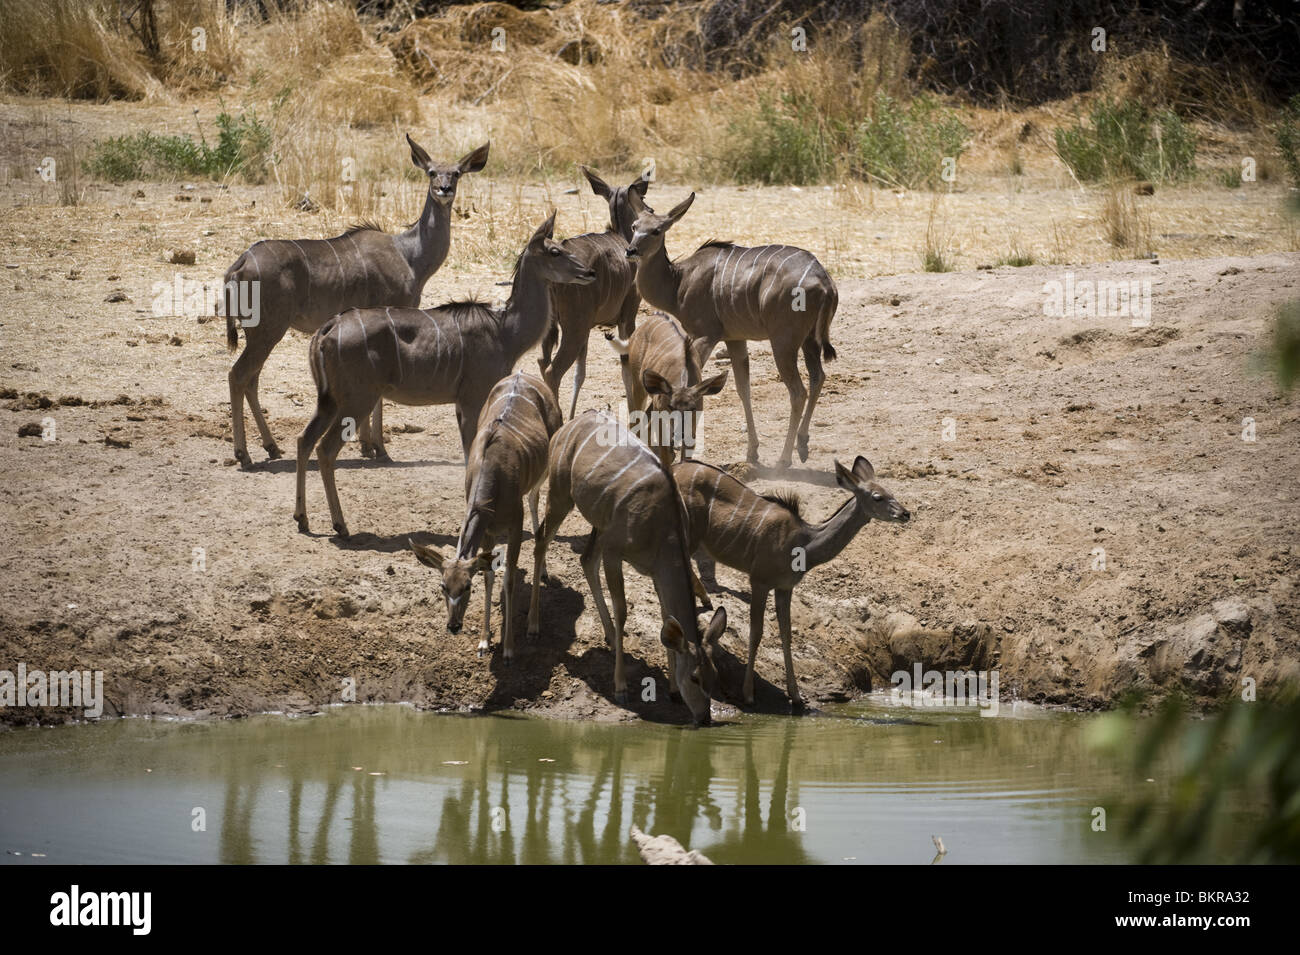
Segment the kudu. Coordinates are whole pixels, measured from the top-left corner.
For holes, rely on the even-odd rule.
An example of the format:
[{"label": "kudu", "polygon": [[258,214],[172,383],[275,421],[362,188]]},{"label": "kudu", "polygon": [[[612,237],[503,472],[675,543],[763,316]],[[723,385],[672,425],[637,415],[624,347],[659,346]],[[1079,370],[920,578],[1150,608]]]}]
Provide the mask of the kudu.
[{"label": "kudu", "polygon": [[[717,695],[718,675],[715,660],[718,642],[726,626],[726,612],[719,607],[701,637],[697,621],[687,540],[686,514],[671,473],[650,448],[636,438],[609,412],[588,411],[567,422],[550,440],[547,507],[534,548],[534,576],[528,623],[529,636],[538,635],[540,620],[540,587],[549,542],[575,505],[594,530],[580,559],[608,642],[613,647],[615,700],[621,704],[628,699],[623,657],[623,636],[627,613],[622,565],[625,560],[652,580],[662,614],[661,640],[667,649],[670,691],[681,695],[697,725],[709,723],[711,696]],[[602,564],[615,610],[611,620],[598,575]]]},{"label": "kudu", "polygon": [[310,367],[317,387],[317,408],[297,444],[297,489],[294,516],[303,532],[308,531],[305,502],[306,466],[313,448],[320,442],[318,461],[335,531],[342,537],[349,536],[335,489],[334,462],[346,436],[343,430],[357,421],[382,397],[406,405],[454,404],[464,454],[468,457],[481,410],[490,391],[541,338],[550,322],[549,284],[593,282],[594,271],[552,239],[554,212],[535,232],[516,262],[510,298],[500,311],[478,302],[454,302],[427,310],[395,307],[352,309],[329,320],[314,334],[309,346]]},{"label": "kudu", "polygon": [[[587,287],[558,286],[552,289],[552,325],[543,341],[539,365],[546,381],[558,397],[562,377],[577,360],[569,416],[574,417],[579,392],[584,381],[589,335],[593,327],[617,325],[622,338],[632,334],[640,301],[635,284],[635,265],[625,254],[635,218],[650,208],[643,203],[648,181],[641,177],[625,187],[612,188],[585,167],[581,167],[595,194],[608,200],[610,221],[605,232],[580,235],[564,240],[564,247],[590,263],[597,273],[597,282]],[[560,332],[559,348],[552,362],[551,351]]]},{"label": "kudu", "polygon": [[447,557],[439,550],[407,541],[421,562],[441,572],[441,588],[447,607],[447,628],[452,635],[459,634],[475,576],[481,571],[486,582],[482,634],[478,649],[480,658],[491,648],[490,615],[494,575],[494,546],[500,537],[506,540],[502,602],[502,660],[508,664],[514,658],[514,600],[519,552],[523,533],[523,498],[527,495],[532,513],[534,538],[537,534],[538,493],[546,470],[549,440],[563,423],[563,416],[549,387],[538,377],[518,372],[498,382],[489,394],[477,422],[477,433],[470,448],[465,477],[466,510],[454,556]]},{"label": "kudu", "polygon": [[[435,163],[407,134],[413,164],[428,175],[427,195],[420,219],[403,233],[393,235],[368,225],[354,226],[341,235],[330,239],[264,240],[252,244],[227,271],[224,277],[227,342],[230,352],[238,348],[238,324],[244,325],[246,345],[229,373],[234,454],[244,468],[252,466],[246,445],[243,405],[246,396],[265,449],[272,460],[281,456],[266,421],[258,396],[258,377],[269,355],[290,328],[311,334],[338,312],[354,307],[389,306],[418,307],[424,286],[445,260],[449,248],[451,208],[460,176],[484,169],[491,144],[485,143],[454,164]],[[361,426],[362,453],[387,461],[383,442],[381,403]],[[239,314],[248,302],[256,302],[256,323]]]},{"label": "kudu", "polygon": [[[707,242],[689,257],[669,262],[664,246],[665,232],[683,216],[695,198],[694,193],[664,216],[648,212],[637,219],[626,255],[639,261],[636,283],[643,300],[675,316],[698,343],[695,351],[703,368],[717,343],[725,341],[748,427],[748,462],[757,462],[759,442],[750,399],[748,341],[770,340],[778,373],[790,396],[789,427],[779,466],[789,468],[797,436],[800,459],[807,461],[810,421],[825,379],[821,361],[835,358],[828,331],[838,304],[837,288],[817,259],[808,251],[783,244],[746,248],[726,242]],[[808,372],[809,388],[803,386],[796,362],[801,349]]]},{"label": "kudu", "polygon": [[639,437],[654,448],[667,465],[671,465],[678,448],[684,461],[689,458],[706,396],[715,395],[725,386],[727,371],[704,380],[689,337],[675,319],[658,312],[641,323],[626,341],[609,332],[605,335],[619,357],[629,414],[629,424],[640,414],[643,427]]},{"label": "kudu", "polygon": [[716,561],[747,573],[750,579],[750,636],[743,691],[746,704],[754,701],[754,664],[762,634],[768,593],[775,590],[775,608],[783,646],[788,696],[794,709],[803,707],[791,655],[790,605],[792,591],[808,570],[835,558],[870,519],[903,524],[910,519],[909,511],[875,480],[874,470],[866,458],[858,456],[851,471],[835,461],[836,482],[853,496],[822,524],[809,524],[800,515],[797,497],[778,494],[761,495],[719,467],[691,461],[678,464],[673,471],[687,511],[692,554],[701,546]]}]

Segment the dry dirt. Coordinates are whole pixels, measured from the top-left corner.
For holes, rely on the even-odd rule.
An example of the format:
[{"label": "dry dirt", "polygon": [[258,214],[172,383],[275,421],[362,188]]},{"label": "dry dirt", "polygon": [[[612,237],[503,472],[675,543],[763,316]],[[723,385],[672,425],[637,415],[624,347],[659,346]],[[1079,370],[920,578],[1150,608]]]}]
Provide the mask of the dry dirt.
[{"label": "dry dirt", "polygon": [[[810,461],[784,476],[760,471],[758,484],[798,488],[807,514],[820,520],[844,498],[831,479],[832,461],[864,453],[914,518],[908,526],[869,525],[836,561],[812,572],[795,595],[795,663],[804,694],[816,704],[887,685],[895,669],[998,667],[1005,696],[1087,708],[1106,706],[1130,689],[1185,687],[1204,703],[1223,698],[1247,676],[1265,690],[1300,673],[1300,613],[1296,606],[1300,408],[1251,363],[1267,341],[1275,305],[1300,294],[1300,253],[1276,252],[1249,256],[844,278],[831,337],[838,351],[813,425]],[[200,186],[216,203],[175,203],[180,186],[145,184],[146,199],[132,199],[134,185],[72,210],[32,190],[7,202],[0,245],[0,510],[6,529],[0,552],[0,669],[102,669],[110,713],[214,717],[268,710],[302,711],[340,700],[345,679],[355,680],[357,699],[453,708],[516,707],[570,717],[685,719],[680,705],[612,703],[612,663],[576,559],[586,528],[576,511],[562,529],[543,596],[543,636],[511,668],[475,655],[481,589],[459,637],[446,634],[436,580],[406,549],[406,540],[453,544],[462,514],[462,462],[451,409],[388,407],[390,466],[361,461],[354,446],[340,457],[339,489],[354,539],[333,541],[315,465],[307,483],[312,537],[295,530],[292,461],[266,462],[254,439],[255,471],[232,466],[223,324],[154,314],[155,282],[213,281],[252,239],[278,233],[246,205],[253,190]],[[1088,279],[1151,281],[1151,325],[1133,328],[1126,316],[1045,317],[1043,284]],[[280,446],[291,449],[315,402],[301,335],[290,333],[261,374],[261,396]],[[629,573],[630,682],[663,674],[656,607],[647,581]],[[764,345],[750,348],[764,462],[776,458],[788,402]],[[744,460],[739,401],[730,385],[706,412],[700,457],[725,464]],[[737,689],[749,618],[744,577],[719,567],[716,601],[729,611],[727,680]],[[456,235],[447,268],[426,287],[427,305],[471,291],[499,294],[503,271],[457,264]],[[622,394],[615,361],[595,336],[580,408],[615,403]],[[760,656],[758,709],[781,711],[786,697],[772,607]],[[560,233],[578,232],[599,212],[590,196],[562,197]],[[196,266],[167,265],[161,253],[181,245],[197,252]],[[0,721],[24,722],[60,713],[9,709]],[[18,432],[52,418],[55,441]]]}]

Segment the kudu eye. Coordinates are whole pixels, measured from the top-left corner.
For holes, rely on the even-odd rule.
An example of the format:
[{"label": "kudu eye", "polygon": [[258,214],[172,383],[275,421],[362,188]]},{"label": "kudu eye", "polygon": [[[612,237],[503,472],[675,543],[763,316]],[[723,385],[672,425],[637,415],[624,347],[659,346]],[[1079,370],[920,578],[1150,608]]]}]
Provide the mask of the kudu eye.
[{"label": "kudu eye", "polygon": [[558,256],[562,254],[559,248],[551,248],[549,251],[552,256]]},{"label": "kudu eye", "polygon": [[883,495],[874,492],[872,496],[874,500],[879,501],[883,500]]}]

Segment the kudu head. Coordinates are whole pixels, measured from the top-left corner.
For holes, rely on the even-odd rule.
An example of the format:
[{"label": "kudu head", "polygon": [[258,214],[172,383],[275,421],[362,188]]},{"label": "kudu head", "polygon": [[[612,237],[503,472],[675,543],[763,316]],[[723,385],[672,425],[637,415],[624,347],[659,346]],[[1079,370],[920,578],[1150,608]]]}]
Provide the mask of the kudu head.
[{"label": "kudu head", "polygon": [[852,470],[846,469],[839,461],[835,460],[836,478],[838,485],[853,494],[856,506],[867,519],[906,524],[910,519],[910,512],[882,486],[876,482],[874,469],[866,457],[858,456],[855,460]]},{"label": "kudu head", "polygon": [[661,640],[669,653],[674,655],[674,670],[679,692],[691,713],[695,726],[707,725],[711,722],[710,703],[712,698],[721,695],[720,677],[716,663],[719,641],[726,628],[726,613],[724,608],[718,607],[702,634],[698,639],[686,635],[675,617],[669,616],[662,627]]},{"label": "kudu head", "polygon": [[465,610],[469,602],[474,578],[489,567],[491,558],[482,554],[470,559],[447,557],[438,549],[424,546],[408,539],[409,546],[420,562],[442,573],[441,589],[447,609],[447,629],[453,635],[459,634],[462,628]]},{"label": "kudu head", "polygon": [[643,177],[639,177],[625,187],[612,187],[585,166],[579,167],[589,182],[594,193],[608,202],[612,230],[626,240],[630,240],[634,221],[643,213],[653,213],[653,209],[643,202],[650,182]]},{"label": "kudu head", "polygon": [[532,262],[545,281],[558,284],[590,285],[597,277],[596,270],[552,238],[556,214],[553,210],[549,218],[534,232],[521,258],[521,264],[526,260]]},{"label": "kudu head", "polygon": [[650,400],[648,410],[652,431],[659,442],[663,441],[663,423],[671,424],[672,430],[672,446],[680,449],[682,460],[686,460],[688,452],[693,446],[706,396],[716,395],[724,388],[727,378],[727,370],[701,381],[693,352],[693,341],[688,338],[685,342],[685,360],[689,379],[694,379],[695,383],[674,385],[665,377],[649,369],[642,371],[642,384]]},{"label": "kudu head", "polygon": [[476,148],[456,163],[446,164],[433,162],[427,152],[407,134],[406,137],[411,150],[412,161],[416,168],[426,173],[429,181],[428,192],[431,198],[446,207],[450,206],[455,197],[458,183],[461,176],[467,173],[480,172],[484,167],[488,158],[490,142]]},{"label": "kudu head", "polygon": [[633,232],[626,254],[629,259],[647,257],[663,249],[665,232],[682,217],[694,201],[695,193],[693,192],[665,215],[658,215],[648,210],[637,218],[633,225]]}]

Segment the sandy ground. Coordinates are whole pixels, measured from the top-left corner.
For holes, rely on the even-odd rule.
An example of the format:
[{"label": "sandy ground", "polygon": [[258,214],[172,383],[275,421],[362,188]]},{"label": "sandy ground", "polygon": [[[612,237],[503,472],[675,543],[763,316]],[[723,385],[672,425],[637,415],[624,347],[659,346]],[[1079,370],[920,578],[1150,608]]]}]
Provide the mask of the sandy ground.
[{"label": "sandy ground", "polygon": [[[836,561],[813,572],[796,593],[794,655],[803,693],[816,704],[887,685],[895,669],[998,667],[1004,696],[1081,707],[1105,707],[1131,688],[1184,686],[1203,702],[1224,698],[1248,676],[1265,690],[1300,670],[1300,613],[1296,606],[1300,408],[1253,366],[1279,302],[1300,295],[1300,255],[1293,252],[854,277],[916,265],[866,251],[840,280],[841,305],[831,331],[837,351],[813,426],[810,461],[781,476],[760,470],[757,484],[797,488],[812,519],[828,515],[845,496],[831,480],[833,461],[868,455],[886,485],[914,514],[909,526],[868,525]],[[406,549],[406,540],[453,544],[462,514],[462,462],[451,409],[388,407],[390,466],[361,461],[354,445],[340,456],[339,489],[354,539],[334,541],[315,465],[307,483],[312,537],[294,527],[292,461],[262,462],[250,473],[232,466],[224,326],[181,315],[155,315],[156,283],[211,282],[257,236],[331,234],[311,217],[267,210],[266,190],[203,183],[179,204],[180,185],[90,186],[81,207],[63,207],[37,185],[9,183],[0,241],[0,510],[6,529],[0,552],[0,669],[102,669],[110,713],[219,716],[267,710],[305,711],[339,700],[349,679],[359,701],[410,701],[425,707],[522,707],[566,717],[685,719],[685,707],[659,702],[612,703],[612,664],[576,558],[587,527],[576,512],[562,528],[543,595],[543,636],[511,667],[475,655],[481,589],[459,637],[447,635],[436,580]],[[279,445],[289,450],[315,404],[302,336],[290,333],[261,374],[261,396]],[[1068,280],[1151,282],[1150,325],[1111,315],[1045,316],[1043,284]],[[629,572],[630,683],[663,673],[657,611],[648,582]],[[462,254],[456,232],[447,267],[427,285],[426,305],[471,292],[501,295],[505,269]],[[764,463],[778,454],[788,402],[765,345],[750,348]],[[730,385],[706,412],[700,457],[729,465],[745,458],[739,401]],[[727,681],[737,693],[748,625],[747,580],[719,567],[716,599],[729,613]],[[818,248],[819,198],[753,189],[790,218],[790,239]],[[785,707],[780,647],[771,608],[759,659],[758,709]],[[616,362],[595,337],[580,409],[621,400]],[[701,236],[726,234],[739,213],[699,201],[700,217],[669,249],[679,254]],[[600,226],[600,205],[589,196],[558,196],[561,234]],[[61,714],[10,708],[0,721],[25,722]],[[194,249],[194,267],[165,264],[165,249]],[[51,419],[55,441],[17,433]],[[1227,214],[1201,231],[1235,235]],[[484,239],[469,210],[463,236]]]}]

